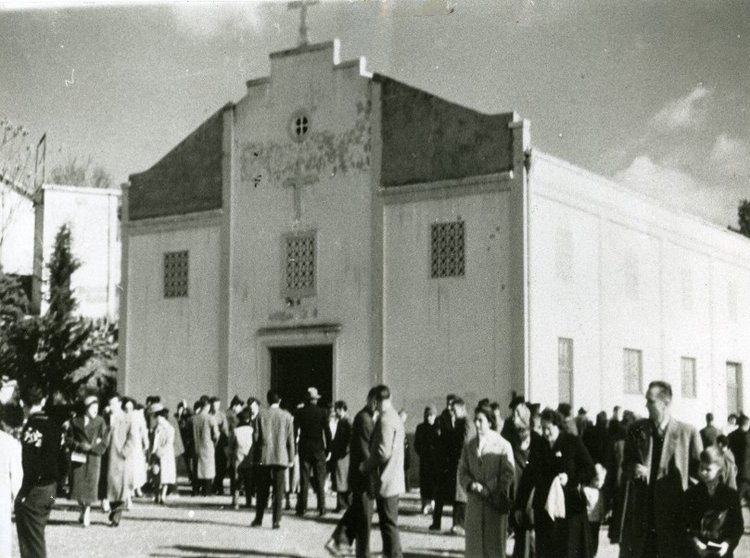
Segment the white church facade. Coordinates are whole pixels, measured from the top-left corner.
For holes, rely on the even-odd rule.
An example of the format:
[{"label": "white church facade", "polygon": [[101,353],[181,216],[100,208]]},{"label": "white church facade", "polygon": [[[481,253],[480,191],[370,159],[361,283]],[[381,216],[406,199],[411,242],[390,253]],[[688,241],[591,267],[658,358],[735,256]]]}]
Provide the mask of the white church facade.
[{"label": "white church facade", "polygon": [[315,385],[327,400],[343,399],[358,408],[371,384],[388,383],[398,405],[417,418],[426,404],[443,402],[446,393],[460,393],[471,405],[485,396],[506,405],[513,390],[547,406],[566,401],[595,410],[619,404],[643,414],[643,392],[650,379],[667,379],[674,384],[676,413],[697,423],[698,414],[712,410],[719,416],[746,405],[743,366],[750,364],[750,241],[691,216],[670,211],[618,185],[534,150],[528,122],[511,113],[486,115],[380,75],[367,73],[363,60],[340,62],[336,42],[304,46],[270,55],[270,77],[248,81],[245,97],[220,109],[150,169],[131,176],[123,194],[119,389],[138,398],[157,392],[170,403],[204,394],[262,396],[269,387],[279,390],[289,405],[297,403],[308,386]]}]

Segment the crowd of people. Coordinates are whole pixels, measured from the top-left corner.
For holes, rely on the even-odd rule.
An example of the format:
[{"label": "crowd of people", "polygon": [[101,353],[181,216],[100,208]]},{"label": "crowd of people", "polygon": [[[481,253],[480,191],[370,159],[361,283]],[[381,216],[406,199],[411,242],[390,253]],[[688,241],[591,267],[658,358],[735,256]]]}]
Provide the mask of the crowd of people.
[{"label": "crowd of people", "polygon": [[[76,408],[50,405],[41,389],[27,385],[19,395],[23,406],[3,405],[0,439],[0,483],[13,498],[0,500],[0,540],[8,542],[0,557],[10,556],[11,511],[14,507],[21,557],[46,557],[44,529],[59,489],[80,505],[79,524],[89,526],[93,505],[99,503],[115,528],[135,497],[147,497],[165,505],[175,492],[179,466],[188,474],[194,496],[221,495],[228,484],[232,507],[256,508],[251,527],[261,527],[270,501],[272,529],[280,528],[283,509],[291,510],[291,496],[296,494],[295,514],[302,516],[308,512],[308,493],[314,489],[317,516],[326,516],[326,488],[336,493],[336,512],[343,512],[324,548],[333,555],[369,556],[372,515],[377,508],[384,557],[402,557],[398,520],[400,496],[406,493],[411,451],[405,431],[406,413],[395,409],[387,385],[372,387],[363,406],[350,421],[344,400],[325,408],[316,387],[308,387],[303,404],[287,412],[276,392],[268,391],[264,405],[259,399],[234,397],[225,413],[218,397],[201,396],[192,406],[181,400],[172,414],[157,396],[148,397],[143,405],[116,394],[101,402],[96,395],[85,396]],[[419,460],[419,485],[422,513],[431,516],[430,531],[441,531],[444,506],[451,505],[451,533],[465,537],[466,557],[592,557],[597,554],[600,529],[606,523],[610,542],[620,545],[620,558],[732,556],[744,530],[739,497],[750,498],[750,417],[731,415],[724,433],[714,426],[711,413],[700,431],[671,417],[671,385],[655,380],[646,391],[646,419],[615,407],[611,416],[601,411],[592,423],[583,407],[575,417],[569,404],[544,409],[514,394],[505,417],[501,404],[486,399],[478,402],[471,417],[464,399],[448,394],[444,411],[428,405],[414,435],[413,449]]]}]

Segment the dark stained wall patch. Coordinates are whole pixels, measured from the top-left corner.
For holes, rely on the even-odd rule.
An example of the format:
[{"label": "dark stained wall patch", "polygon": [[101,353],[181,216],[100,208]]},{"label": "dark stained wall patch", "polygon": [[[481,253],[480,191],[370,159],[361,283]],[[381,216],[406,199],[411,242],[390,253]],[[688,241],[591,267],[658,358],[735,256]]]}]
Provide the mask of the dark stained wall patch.
[{"label": "dark stained wall patch", "polygon": [[420,90],[383,76],[377,75],[376,79],[382,84],[382,185],[386,187],[495,173],[512,169],[512,135],[508,125],[513,119],[512,113],[488,115],[451,103]]},{"label": "dark stained wall patch", "polygon": [[222,208],[222,155],[223,113],[224,107],[208,119],[146,172],[130,175],[129,205],[129,220],[135,220],[156,217],[178,215]]}]

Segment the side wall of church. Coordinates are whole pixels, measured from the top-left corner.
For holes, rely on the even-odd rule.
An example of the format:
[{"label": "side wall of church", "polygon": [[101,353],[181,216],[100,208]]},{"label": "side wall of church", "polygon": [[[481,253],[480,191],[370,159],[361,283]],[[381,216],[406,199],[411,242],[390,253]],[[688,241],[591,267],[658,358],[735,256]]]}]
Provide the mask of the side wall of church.
[{"label": "side wall of church", "polygon": [[[334,349],[333,393],[322,393],[324,399],[345,399],[354,409],[360,405],[373,376],[371,348],[371,196],[370,81],[360,76],[358,64],[334,65],[331,45],[310,47],[307,51],[271,55],[271,78],[250,82],[247,96],[235,106],[231,207],[231,231],[230,312],[228,392],[264,397],[270,386],[270,350],[273,346],[333,343]],[[285,235],[311,232],[315,233],[315,292],[301,296],[285,294],[286,266]],[[294,121],[304,115],[310,127],[303,141],[295,141]],[[291,180],[298,180],[298,204]]]},{"label": "side wall of church", "polygon": [[[740,236],[683,213],[668,210],[653,201],[547,155],[534,152],[530,182],[530,399],[553,406],[564,397],[560,392],[561,370],[572,365],[572,405],[586,407],[591,413],[618,405],[645,416],[644,393],[649,382],[658,378],[671,382],[674,392],[674,411],[677,417],[701,425],[704,412],[714,411],[718,423],[724,423],[728,410],[728,369],[735,363],[746,370],[750,363],[750,350],[744,334],[750,326],[750,266],[750,242]],[[741,380],[738,388],[740,409],[748,401]],[[573,349],[571,358],[565,359],[565,344]],[[641,378],[636,363],[641,358]],[[694,363],[695,381],[690,370]]]},{"label": "side wall of church", "polygon": [[[218,224],[199,225],[193,222],[193,226],[144,228],[143,223],[129,224],[127,280],[128,300],[138,302],[127,305],[126,372],[123,377],[124,385],[117,386],[122,392],[141,401],[149,394],[160,394],[171,408],[183,397],[191,402],[202,394],[214,395],[219,393],[219,314],[216,309],[220,307],[220,229]],[[164,253],[188,250],[188,296],[167,298],[164,292]]]},{"label": "side wall of church", "polygon": [[29,196],[23,195],[5,184],[0,183],[0,263],[4,272],[22,275],[32,275],[34,241],[34,218],[35,212],[33,203]]},{"label": "side wall of church", "polygon": [[[510,267],[511,207],[510,182],[497,179],[483,192],[403,203],[386,203],[384,210],[384,379],[393,391],[396,405],[405,408],[410,416],[410,429],[421,421],[426,404],[437,404],[441,409],[447,393],[457,393],[471,406],[484,397],[503,402],[507,400],[512,381]],[[462,221],[465,228],[465,272],[463,276],[432,278],[431,224]]]}]

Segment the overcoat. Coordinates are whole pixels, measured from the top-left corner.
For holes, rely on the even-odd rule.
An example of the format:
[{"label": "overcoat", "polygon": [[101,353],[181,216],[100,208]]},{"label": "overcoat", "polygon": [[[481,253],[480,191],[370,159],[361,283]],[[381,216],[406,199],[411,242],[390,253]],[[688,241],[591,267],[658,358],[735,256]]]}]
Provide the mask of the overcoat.
[{"label": "overcoat", "polygon": [[392,407],[382,411],[375,425],[370,445],[370,456],[363,464],[363,470],[372,475],[377,487],[377,495],[384,498],[398,496],[405,493],[404,455],[404,443],[405,433],[402,419]]},{"label": "overcoat", "polygon": [[11,520],[11,512],[15,498],[21,487],[23,477],[22,460],[22,451],[20,443],[7,433],[0,431],[0,558],[11,558],[12,527]]},{"label": "overcoat", "polygon": [[259,465],[281,466],[286,467],[293,463],[295,458],[294,427],[293,418],[291,414],[277,406],[266,409],[261,409],[258,418],[258,427],[255,434],[256,441],[255,450],[257,454],[256,461]]},{"label": "overcoat", "polygon": [[420,492],[423,499],[434,499],[437,486],[439,469],[440,465],[439,431],[436,424],[431,425],[427,422],[423,422],[416,427],[415,436],[414,447],[419,459],[419,468]]},{"label": "overcoat", "polygon": [[[473,421],[469,417],[464,417],[456,420],[455,446],[453,451],[456,452],[457,457],[455,462],[457,467],[465,445],[469,440],[477,435],[476,428]],[[467,494],[463,485],[457,481],[456,475],[455,493],[454,497],[456,502],[467,503]]]},{"label": "overcoat", "polygon": [[349,449],[352,433],[352,426],[348,417],[343,417],[338,422],[335,435],[332,436],[331,449],[331,460],[333,463],[333,469],[332,473],[334,485],[337,492],[346,492],[350,489],[348,488],[349,454]]},{"label": "overcoat", "polygon": [[133,488],[140,488],[148,481],[147,468],[147,454],[149,447],[149,432],[145,416],[142,410],[134,410],[131,415],[132,429],[135,441],[133,448],[133,454],[131,458],[131,465],[133,468]]},{"label": "overcoat", "polygon": [[212,479],[216,476],[215,463],[215,445],[219,439],[220,434],[218,424],[213,415],[205,413],[197,413],[192,419],[194,446],[195,456],[197,461],[196,470],[198,479]]},{"label": "overcoat", "polygon": [[158,476],[160,485],[171,484],[176,484],[176,460],[174,443],[175,437],[175,428],[168,422],[163,424],[159,422],[156,426],[154,432],[154,437],[152,449],[152,462],[158,462],[159,468],[159,472]]},{"label": "overcoat", "polygon": [[[656,427],[650,419],[643,419],[633,424],[628,431],[625,442],[623,461],[623,478],[627,484],[623,513],[620,552],[620,558],[641,558],[648,529],[647,521],[651,495],[653,491],[654,519],[660,558],[683,558],[689,552],[685,547],[687,540],[680,525],[680,514],[675,512],[682,507],[684,494],[688,487],[690,476],[696,476],[702,444],[699,434],[694,427],[670,418],[664,434],[664,442],[656,479],[634,479],[635,466],[642,463],[650,471],[654,431]],[[651,492],[648,483],[655,483]]]},{"label": "overcoat", "polygon": [[136,443],[136,436],[133,431],[133,425],[130,415],[119,413],[111,417],[110,424],[110,431],[108,479],[107,499],[113,502],[119,502],[126,501],[133,486],[133,472],[132,459],[133,449]]},{"label": "overcoat", "polygon": [[[458,467],[458,482],[467,494],[465,556],[485,558],[496,557],[504,558],[507,532],[507,522],[510,505],[509,492],[514,480],[514,460],[512,446],[496,432],[491,430],[487,434],[480,450],[478,436],[474,436],[464,445]],[[481,494],[468,490],[473,481],[483,485],[484,489]],[[494,506],[491,502],[506,504],[503,509]]]},{"label": "overcoat", "polygon": [[[85,417],[75,417],[71,420],[66,441],[70,451],[86,455],[86,462],[78,462],[71,460],[71,493],[70,498],[88,505],[98,500],[98,487],[101,470],[101,456],[107,451],[108,437],[108,431],[106,423],[102,417],[98,416],[86,422]],[[88,444],[89,448],[84,449],[84,444]]]}]

